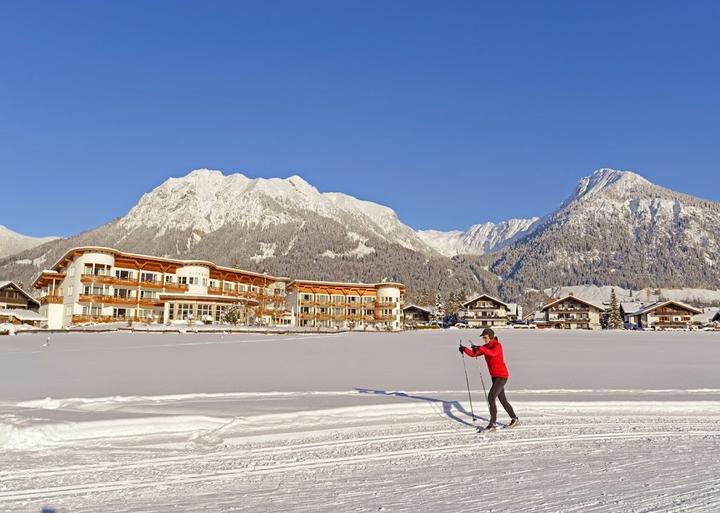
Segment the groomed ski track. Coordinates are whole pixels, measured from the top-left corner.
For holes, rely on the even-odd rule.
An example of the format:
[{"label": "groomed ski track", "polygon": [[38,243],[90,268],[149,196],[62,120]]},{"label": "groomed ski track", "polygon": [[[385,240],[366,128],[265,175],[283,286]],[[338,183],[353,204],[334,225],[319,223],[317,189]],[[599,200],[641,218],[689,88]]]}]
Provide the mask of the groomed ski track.
[{"label": "groomed ski track", "polygon": [[[410,400],[406,403],[263,415],[252,418],[214,418],[215,428],[207,417],[175,417],[188,430],[162,434],[155,417],[137,419],[133,435],[121,436],[126,420],[104,421],[102,430],[78,423],[72,426],[73,440],[45,434],[45,449],[10,451],[0,475],[0,511],[35,512],[48,505],[62,512],[87,512],[108,509],[118,512],[174,511],[458,511],[466,509],[477,511],[678,511],[711,512],[720,510],[720,401],[678,402],[637,401],[616,403],[590,402],[518,402],[524,424],[515,429],[477,435],[461,402],[447,413],[431,402]],[[624,413],[620,416],[607,414],[613,404]]]}]

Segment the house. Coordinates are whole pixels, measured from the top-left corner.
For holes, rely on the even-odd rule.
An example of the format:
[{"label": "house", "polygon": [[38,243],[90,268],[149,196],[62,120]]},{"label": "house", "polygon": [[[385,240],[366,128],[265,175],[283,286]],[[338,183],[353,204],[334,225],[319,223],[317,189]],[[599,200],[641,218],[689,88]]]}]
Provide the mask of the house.
[{"label": "house", "polygon": [[302,327],[355,329],[356,328],[367,328],[385,330],[400,330],[402,326],[402,317],[405,288],[403,284],[386,282],[371,284],[305,280],[293,280],[287,286],[287,304],[293,318],[293,325]]},{"label": "house", "polygon": [[461,310],[458,313],[460,320],[468,325],[468,327],[486,327],[507,326],[511,309],[508,304],[487,294],[481,294],[462,304]]},{"label": "house", "polygon": [[554,300],[542,307],[540,311],[543,316],[542,321],[536,324],[561,329],[601,329],[600,319],[605,309],[602,305],[598,305],[570,294],[562,299]]},{"label": "house", "polygon": [[11,281],[0,281],[0,309],[17,309],[38,311],[41,304],[18,286],[18,285]]},{"label": "house", "polygon": [[[677,301],[669,300],[646,304],[641,304],[638,309],[636,305],[628,306],[628,309],[623,308],[623,313],[625,322],[634,324],[640,328],[649,329],[687,329],[691,326],[693,316],[702,313],[701,309]],[[637,309],[632,310],[633,306]]]},{"label": "house", "polygon": [[431,325],[433,316],[433,310],[429,307],[421,307],[413,304],[403,307],[403,323],[406,328],[411,328],[419,326],[427,326]]}]

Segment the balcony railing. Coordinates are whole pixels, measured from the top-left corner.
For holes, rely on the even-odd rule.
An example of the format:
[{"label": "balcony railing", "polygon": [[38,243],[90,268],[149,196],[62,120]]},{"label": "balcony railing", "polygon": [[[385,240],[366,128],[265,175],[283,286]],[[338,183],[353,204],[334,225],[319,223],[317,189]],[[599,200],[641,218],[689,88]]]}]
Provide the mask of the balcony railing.
[{"label": "balcony railing", "polygon": [[396,316],[390,315],[375,315],[373,320],[380,321],[391,321],[396,320]]},{"label": "balcony railing", "polygon": [[144,288],[162,289],[163,288],[165,284],[161,281],[153,280],[141,280],[140,282],[139,280],[139,285]]},{"label": "balcony railing", "polygon": [[99,315],[72,315],[72,324],[86,323],[90,322],[95,323],[125,322],[129,321],[136,322],[142,322],[149,323],[156,322],[157,319],[142,317],[121,316]]},{"label": "balcony railing", "polygon": [[40,302],[42,304],[63,304],[63,296],[55,295],[46,295],[41,297]]},{"label": "balcony railing", "polygon": [[165,282],[163,285],[165,290],[167,291],[178,292],[186,292],[189,290],[189,286],[187,284],[173,283],[169,282]]}]

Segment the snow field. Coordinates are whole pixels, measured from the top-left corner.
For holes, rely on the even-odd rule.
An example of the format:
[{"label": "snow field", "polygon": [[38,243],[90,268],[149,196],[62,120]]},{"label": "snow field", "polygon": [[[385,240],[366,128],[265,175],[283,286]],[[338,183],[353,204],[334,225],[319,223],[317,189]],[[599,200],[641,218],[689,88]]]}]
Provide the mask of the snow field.
[{"label": "snow field", "polygon": [[[720,414],[719,337],[712,333],[584,333],[500,331],[511,373],[507,396],[522,419],[521,427],[478,435],[472,425],[485,425],[488,415],[478,372],[486,368],[467,361],[477,422],[473,423],[457,348],[458,330],[430,333],[320,335],[316,336],[71,334],[54,336],[49,348],[43,348],[44,337],[25,334],[0,341],[0,511],[37,513],[45,505],[60,512],[271,511],[367,512],[372,511],[483,511],[712,512],[720,510]],[[478,333],[463,330],[464,343]],[[508,419],[498,404],[501,422]]]}]

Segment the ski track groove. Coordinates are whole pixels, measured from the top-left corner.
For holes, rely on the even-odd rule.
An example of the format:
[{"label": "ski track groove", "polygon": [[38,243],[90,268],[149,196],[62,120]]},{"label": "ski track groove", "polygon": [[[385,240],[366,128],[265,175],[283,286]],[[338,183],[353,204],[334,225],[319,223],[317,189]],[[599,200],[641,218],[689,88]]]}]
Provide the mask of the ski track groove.
[{"label": "ski track groove", "polygon": [[[140,479],[105,482],[93,482],[80,485],[51,487],[0,492],[0,500],[24,500],[41,498],[49,496],[57,497],[123,490],[124,491],[150,487],[220,481],[240,475],[265,475],[297,470],[308,470],[330,466],[348,465],[397,459],[417,455],[419,450],[412,448],[399,450],[381,451],[367,454],[316,459],[266,465],[258,465],[229,470],[217,470],[211,474],[202,474],[174,476],[166,476],[160,479],[154,478],[150,481]],[[532,445],[561,442],[574,440],[593,441],[613,439],[618,440],[631,440],[649,437],[678,438],[678,431],[657,432],[648,431],[636,433],[600,433],[594,434],[540,437],[525,439],[495,440],[492,447]],[[423,454],[441,455],[464,454],[469,449],[476,449],[479,445],[475,442],[444,447],[425,448]],[[686,437],[693,437],[720,434],[718,431],[688,431],[681,434]],[[423,439],[436,436],[432,433],[417,437],[411,436],[379,437],[383,440],[414,439]],[[239,454],[230,456],[222,459],[232,459],[248,453],[242,450]],[[354,445],[366,443],[366,440],[358,440]],[[585,504],[583,511],[593,511]],[[266,449],[257,453],[268,453]],[[283,452],[275,450],[269,452],[278,453]],[[142,466],[147,467],[147,462],[143,462]],[[323,444],[313,444],[314,448]],[[488,436],[497,436],[496,432]],[[475,436],[470,431],[469,436]]]}]

